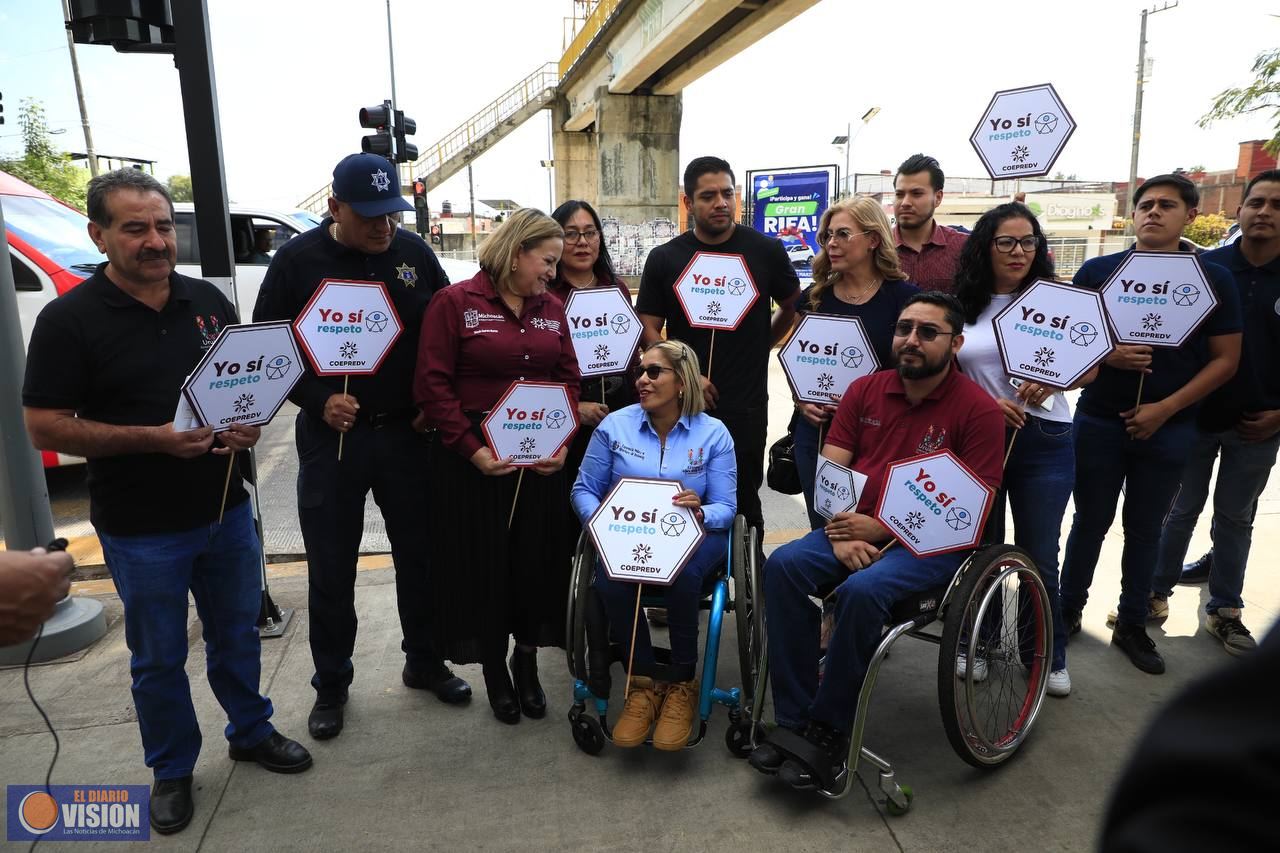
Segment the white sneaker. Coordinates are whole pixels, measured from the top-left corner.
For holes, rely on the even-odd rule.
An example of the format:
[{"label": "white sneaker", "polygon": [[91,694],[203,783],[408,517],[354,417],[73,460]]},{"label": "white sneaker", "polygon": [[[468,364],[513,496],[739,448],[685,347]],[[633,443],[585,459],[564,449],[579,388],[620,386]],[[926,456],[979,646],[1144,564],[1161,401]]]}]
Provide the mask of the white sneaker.
[{"label": "white sneaker", "polygon": [[1060,697],[1065,697],[1069,695],[1071,691],[1071,681],[1068,670],[1064,668],[1065,669],[1055,670],[1050,673],[1047,684],[1046,693],[1051,696]]},{"label": "white sneaker", "polygon": [[[988,675],[988,662],[985,657],[979,657],[974,661],[973,682],[978,683],[985,681]],[[956,663],[956,677],[963,680],[967,675],[967,666],[968,662],[967,655],[962,653],[958,655]]]}]

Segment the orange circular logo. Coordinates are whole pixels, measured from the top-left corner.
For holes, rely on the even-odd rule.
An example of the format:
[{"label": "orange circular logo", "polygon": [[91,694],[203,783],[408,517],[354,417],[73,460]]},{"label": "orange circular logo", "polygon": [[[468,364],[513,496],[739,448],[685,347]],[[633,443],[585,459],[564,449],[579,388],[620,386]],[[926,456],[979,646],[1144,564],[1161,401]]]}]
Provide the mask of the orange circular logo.
[{"label": "orange circular logo", "polygon": [[43,791],[35,791],[28,794],[21,800],[19,808],[19,821],[25,830],[34,834],[42,835],[54,828],[58,819],[58,805],[51,795]]}]

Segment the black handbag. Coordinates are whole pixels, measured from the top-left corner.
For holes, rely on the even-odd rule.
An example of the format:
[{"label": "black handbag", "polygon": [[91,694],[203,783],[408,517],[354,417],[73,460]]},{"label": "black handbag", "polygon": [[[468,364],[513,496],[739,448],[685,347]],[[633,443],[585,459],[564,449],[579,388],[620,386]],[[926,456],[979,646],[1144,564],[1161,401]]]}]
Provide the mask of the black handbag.
[{"label": "black handbag", "polygon": [[766,475],[766,481],[769,488],[782,494],[795,495],[803,492],[794,455],[794,434],[789,430],[786,434],[772,444],[768,451],[768,463]]}]

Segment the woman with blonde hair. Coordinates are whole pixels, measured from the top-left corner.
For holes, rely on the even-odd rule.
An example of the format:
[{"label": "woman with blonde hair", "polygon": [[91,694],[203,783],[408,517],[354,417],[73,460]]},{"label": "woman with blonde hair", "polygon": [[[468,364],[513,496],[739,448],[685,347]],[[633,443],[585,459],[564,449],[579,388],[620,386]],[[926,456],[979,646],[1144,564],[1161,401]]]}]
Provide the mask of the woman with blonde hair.
[{"label": "woman with blonde hair", "polygon": [[[537,210],[519,209],[486,240],[479,253],[480,273],[433,296],[424,316],[413,394],[434,433],[432,453],[433,509],[427,520],[436,551],[430,576],[432,624],[443,656],[456,663],[481,663],[491,709],[500,721],[515,724],[522,716],[543,717],[546,699],[537,677],[536,647],[563,644],[565,589],[568,579],[562,519],[569,487],[562,471],[566,451],[536,462],[517,487],[516,467],[487,448],[479,425],[513,380],[566,383],[573,406],[577,403],[580,376],[561,302],[546,292],[564,247],[561,225]],[[506,655],[511,636],[516,640],[508,674]]]},{"label": "woman with blonde hair", "polygon": [[594,580],[609,618],[612,638],[620,643],[632,664],[631,690],[612,733],[613,744],[630,748],[644,743],[653,727],[652,745],[663,750],[680,750],[688,743],[696,717],[696,672],[699,604],[704,579],[725,559],[736,507],[737,472],[733,440],[724,424],[706,413],[697,356],[688,345],[673,339],[654,343],[643,352],[634,385],[640,402],[609,414],[596,426],[571,492],[573,508],[584,525],[621,477],[679,480],[683,487],[671,502],[691,509],[705,527],[707,535],[665,594],[671,649],[671,664],[656,664],[645,619],[635,625],[636,585],[611,580],[600,570]]},{"label": "woman with blonde hair", "polygon": [[[888,219],[877,202],[868,197],[855,197],[832,204],[821,217],[818,236],[820,251],[812,265],[814,283],[802,293],[796,307],[799,316],[809,313],[859,317],[882,369],[892,366],[892,328],[907,298],[920,290],[901,270]],[[828,426],[843,392],[833,393],[829,405],[797,401],[791,426],[794,437],[794,454],[811,526],[815,530],[827,521],[813,509],[814,479],[820,445],[819,433]]]}]

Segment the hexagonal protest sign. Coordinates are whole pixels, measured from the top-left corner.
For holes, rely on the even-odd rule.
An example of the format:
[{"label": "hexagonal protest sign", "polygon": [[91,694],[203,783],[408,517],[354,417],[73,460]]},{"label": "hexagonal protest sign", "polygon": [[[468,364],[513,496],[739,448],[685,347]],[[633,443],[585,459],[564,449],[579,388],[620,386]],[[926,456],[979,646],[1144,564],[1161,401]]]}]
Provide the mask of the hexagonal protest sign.
[{"label": "hexagonal protest sign", "polygon": [[993,322],[1000,354],[1009,375],[1060,389],[1068,389],[1110,354],[1114,348],[1108,331],[1101,296],[1094,291],[1046,279],[1036,279],[996,316]]},{"label": "hexagonal protest sign", "polygon": [[625,372],[633,364],[642,329],[640,322],[626,296],[617,287],[600,287],[573,290],[565,304],[565,313],[569,324],[571,341],[576,354],[581,375],[585,377]]},{"label": "hexagonal protest sign", "polygon": [[225,327],[183,384],[181,390],[199,424],[211,426],[215,433],[229,429],[231,425],[262,426],[272,419],[302,375],[301,357],[289,322],[268,322],[264,323],[232,325]]},{"label": "hexagonal protest sign", "polygon": [[508,459],[512,465],[528,467],[542,459],[551,458],[568,444],[578,426],[577,413],[564,384],[527,381],[514,381],[482,422],[482,430],[490,448],[499,459]]},{"label": "hexagonal protest sign", "polygon": [[969,140],[993,180],[1048,175],[1076,125],[1051,83],[996,92]]},{"label": "hexagonal protest sign", "polygon": [[316,373],[320,375],[375,374],[404,328],[382,282],[324,279],[294,323],[294,329]]},{"label": "hexagonal protest sign", "polygon": [[876,511],[876,517],[898,541],[918,556],[936,555],[975,547],[981,537],[986,519],[996,493],[948,449],[891,463],[887,470],[883,489]]},{"label": "hexagonal protest sign", "polygon": [[760,295],[742,255],[698,251],[674,284],[675,293],[690,325],[695,328],[734,330],[738,327]]},{"label": "hexagonal protest sign", "polygon": [[778,356],[794,395],[798,401],[813,403],[831,403],[835,395],[841,395],[856,378],[876,372],[880,366],[861,320],[855,317],[814,314],[805,314]]},{"label": "hexagonal protest sign", "polygon": [[1099,290],[1111,330],[1117,342],[1174,348],[1184,344],[1216,308],[1219,301],[1196,255],[1188,252],[1135,252],[1125,258]]},{"label": "hexagonal protest sign", "polygon": [[690,509],[672,504],[672,497],[684,488],[678,481],[623,477],[617,482],[588,521],[587,528],[606,574],[613,580],[668,586],[673,583],[705,537],[705,530]]},{"label": "hexagonal protest sign", "polygon": [[861,497],[868,478],[863,474],[819,455],[815,474],[814,497],[814,511],[829,520],[839,513],[854,511]]}]

